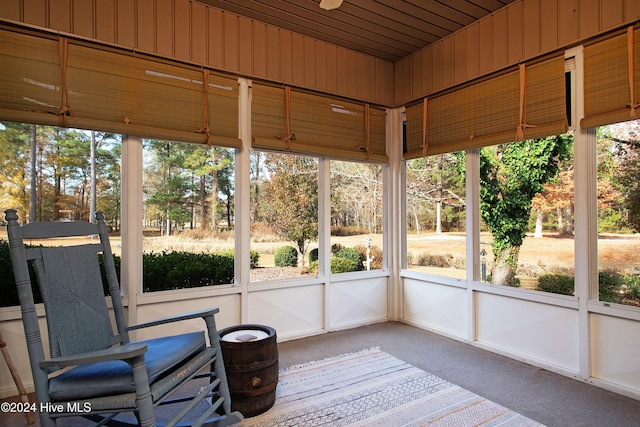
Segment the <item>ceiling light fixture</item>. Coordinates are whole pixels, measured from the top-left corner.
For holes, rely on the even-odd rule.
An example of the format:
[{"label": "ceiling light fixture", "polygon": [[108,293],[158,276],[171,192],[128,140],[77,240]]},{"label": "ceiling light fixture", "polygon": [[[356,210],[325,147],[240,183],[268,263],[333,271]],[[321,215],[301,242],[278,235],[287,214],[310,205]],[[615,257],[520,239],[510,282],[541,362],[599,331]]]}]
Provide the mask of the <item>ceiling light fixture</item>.
[{"label": "ceiling light fixture", "polygon": [[321,0],[320,3],[320,8],[327,10],[331,10],[336,9],[340,7],[343,1],[344,0]]}]

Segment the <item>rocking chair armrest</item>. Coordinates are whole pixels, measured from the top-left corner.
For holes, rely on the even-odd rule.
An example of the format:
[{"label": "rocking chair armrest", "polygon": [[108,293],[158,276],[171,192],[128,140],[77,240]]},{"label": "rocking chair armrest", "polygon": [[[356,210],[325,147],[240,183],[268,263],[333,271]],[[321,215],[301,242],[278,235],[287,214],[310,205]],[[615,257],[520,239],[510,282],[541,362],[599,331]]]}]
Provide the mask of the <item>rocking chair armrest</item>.
[{"label": "rocking chair armrest", "polygon": [[158,319],[151,321],[129,326],[126,329],[130,331],[155,326],[192,319],[212,317],[220,310],[216,307],[217,308],[212,308],[198,311],[185,313]]},{"label": "rocking chair armrest", "polygon": [[122,360],[126,361],[145,354],[147,350],[147,345],[140,343],[131,343],[116,347],[69,356],[65,356],[48,359],[40,362],[40,367],[45,369],[58,368],[63,368],[69,366],[73,366],[105,361],[118,360]]}]

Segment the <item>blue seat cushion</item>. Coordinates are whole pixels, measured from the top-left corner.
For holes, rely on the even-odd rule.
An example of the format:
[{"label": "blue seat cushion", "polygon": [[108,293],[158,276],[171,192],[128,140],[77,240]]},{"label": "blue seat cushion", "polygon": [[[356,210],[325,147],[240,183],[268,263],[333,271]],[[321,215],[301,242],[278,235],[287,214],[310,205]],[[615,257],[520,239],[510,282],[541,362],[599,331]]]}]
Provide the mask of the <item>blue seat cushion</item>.
[{"label": "blue seat cushion", "polygon": [[[126,393],[135,392],[132,370],[126,361],[115,360],[88,364],[75,367],[49,380],[49,391],[51,398],[55,401],[60,401],[80,399]],[[139,341],[147,345],[145,360],[150,383],[154,382],[158,378],[193,355],[204,349],[206,345],[203,331]]]}]

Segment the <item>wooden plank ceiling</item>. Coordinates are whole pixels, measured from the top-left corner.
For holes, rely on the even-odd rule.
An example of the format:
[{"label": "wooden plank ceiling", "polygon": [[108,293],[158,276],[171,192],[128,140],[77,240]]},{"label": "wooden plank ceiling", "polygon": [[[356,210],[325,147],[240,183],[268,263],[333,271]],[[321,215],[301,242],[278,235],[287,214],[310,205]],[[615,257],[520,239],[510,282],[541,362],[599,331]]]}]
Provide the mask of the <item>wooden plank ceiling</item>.
[{"label": "wooden plank ceiling", "polygon": [[339,9],[325,10],[319,7],[320,0],[196,0],[206,4],[323,41],[387,60],[394,61],[404,57],[468,25],[516,0],[344,0]]}]

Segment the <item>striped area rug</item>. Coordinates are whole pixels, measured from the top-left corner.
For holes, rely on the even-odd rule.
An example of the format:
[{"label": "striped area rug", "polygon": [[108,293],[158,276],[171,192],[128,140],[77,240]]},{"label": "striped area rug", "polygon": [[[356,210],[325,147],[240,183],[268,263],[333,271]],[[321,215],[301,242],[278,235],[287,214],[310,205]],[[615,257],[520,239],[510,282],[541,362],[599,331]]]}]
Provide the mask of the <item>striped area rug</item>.
[{"label": "striped area rug", "polygon": [[281,372],[274,406],[265,413],[242,421],[240,427],[295,426],[378,426],[382,427],[419,426],[539,426],[542,425],[515,412],[404,362],[375,348],[292,367]]}]

